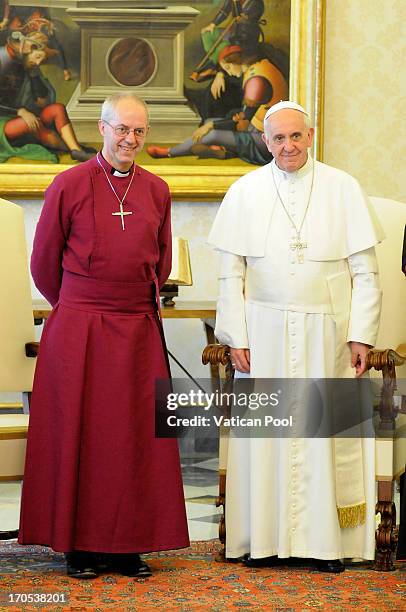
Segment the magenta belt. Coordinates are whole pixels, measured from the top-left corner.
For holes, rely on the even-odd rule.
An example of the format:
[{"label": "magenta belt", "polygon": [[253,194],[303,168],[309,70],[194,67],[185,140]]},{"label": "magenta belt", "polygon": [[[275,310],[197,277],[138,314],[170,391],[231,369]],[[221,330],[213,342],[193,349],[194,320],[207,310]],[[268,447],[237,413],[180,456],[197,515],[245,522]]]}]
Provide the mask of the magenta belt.
[{"label": "magenta belt", "polygon": [[76,309],[94,312],[105,312],[129,314],[143,314],[156,312],[159,308],[159,301],[156,281],[125,282],[119,281],[108,281],[87,277],[64,271],[59,297],[59,304]]}]

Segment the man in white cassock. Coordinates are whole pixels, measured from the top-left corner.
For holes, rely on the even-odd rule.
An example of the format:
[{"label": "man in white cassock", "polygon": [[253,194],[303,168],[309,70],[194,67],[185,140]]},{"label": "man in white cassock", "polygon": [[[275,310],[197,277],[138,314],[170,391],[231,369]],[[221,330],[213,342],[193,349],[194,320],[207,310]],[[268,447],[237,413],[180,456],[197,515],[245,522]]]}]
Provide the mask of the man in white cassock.
[{"label": "man in white cassock", "polygon": [[[366,197],[355,179],[346,173],[312,159],[309,154],[314,132],[305,109],[293,102],[280,102],[269,109],[264,120],[264,141],[274,158],[272,162],[238,179],[231,187],[223,201],[208,239],[221,253],[220,289],[215,333],[219,341],[229,345],[236,375],[258,378],[350,378],[364,374],[366,353],[375,342],[378,330],[381,300],[374,246],[383,239],[382,231]],[[269,566],[286,557],[313,558],[320,570],[332,572],[344,571],[343,558],[374,559],[375,492],[374,479],[374,440],[357,438],[281,439],[238,437],[231,435],[229,443],[226,495],[226,558],[242,558],[247,566]]]}]

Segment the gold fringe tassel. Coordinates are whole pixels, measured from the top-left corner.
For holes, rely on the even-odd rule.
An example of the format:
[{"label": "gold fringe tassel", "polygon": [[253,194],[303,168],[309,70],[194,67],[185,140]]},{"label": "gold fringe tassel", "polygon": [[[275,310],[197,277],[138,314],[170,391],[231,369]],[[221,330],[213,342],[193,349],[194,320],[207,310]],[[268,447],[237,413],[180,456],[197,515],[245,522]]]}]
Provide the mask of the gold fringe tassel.
[{"label": "gold fringe tassel", "polygon": [[355,527],[359,525],[364,524],[366,519],[366,503],[362,503],[357,505],[345,507],[337,508],[339,523],[341,528],[348,528]]}]

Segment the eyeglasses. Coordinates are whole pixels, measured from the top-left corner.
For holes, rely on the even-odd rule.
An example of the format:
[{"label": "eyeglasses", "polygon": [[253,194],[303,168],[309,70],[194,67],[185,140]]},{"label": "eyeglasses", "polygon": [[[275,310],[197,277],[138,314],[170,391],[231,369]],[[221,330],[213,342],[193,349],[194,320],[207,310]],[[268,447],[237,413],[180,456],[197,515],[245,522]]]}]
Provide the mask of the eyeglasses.
[{"label": "eyeglasses", "polygon": [[130,128],[122,125],[114,126],[105,120],[101,120],[105,123],[111,127],[116,135],[120,137],[128,136],[130,133],[134,133],[134,136],[138,138],[146,137],[147,128]]}]

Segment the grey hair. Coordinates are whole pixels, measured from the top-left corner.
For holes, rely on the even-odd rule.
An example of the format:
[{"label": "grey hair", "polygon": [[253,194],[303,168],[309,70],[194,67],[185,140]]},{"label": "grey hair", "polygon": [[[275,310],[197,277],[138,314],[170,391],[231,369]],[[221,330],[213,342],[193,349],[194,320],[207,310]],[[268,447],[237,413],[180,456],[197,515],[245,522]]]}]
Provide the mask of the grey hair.
[{"label": "grey hair", "polygon": [[110,121],[114,118],[114,113],[117,106],[121,100],[131,100],[135,103],[143,107],[145,111],[147,119],[147,123],[149,123],[149,113],[147,105],[144,101],[135,94],[131,92],[118,92],[111,95],[106,98],[102,105],[101,112],[101,120]]}]

